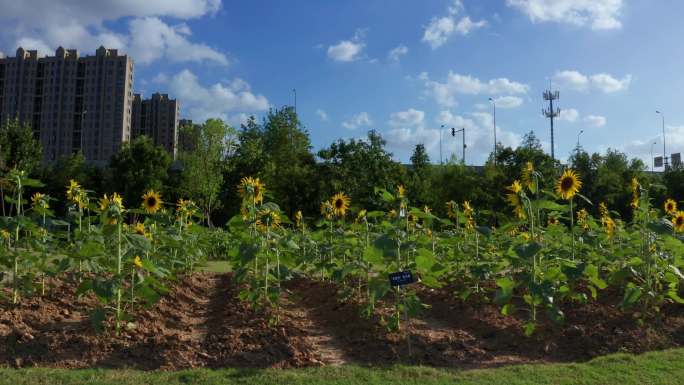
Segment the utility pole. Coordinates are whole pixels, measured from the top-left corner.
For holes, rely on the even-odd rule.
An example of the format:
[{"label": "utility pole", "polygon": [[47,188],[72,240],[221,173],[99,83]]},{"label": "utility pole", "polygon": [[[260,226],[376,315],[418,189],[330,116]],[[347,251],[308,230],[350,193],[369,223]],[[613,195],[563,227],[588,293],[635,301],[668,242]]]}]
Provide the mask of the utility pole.
[{"label": "utility pole", "polygon": [[462,128],[458,130],[454,130],[456,129],[452,127],[452,136],[456,136],[454,135],[458,132],[462,132],[462,162],[465,166],[465,153],[466,149],[465,136],[465,127]]},{"label": "utility pole", "polygon": [[668,169],[668,159],[666,151],[666,143],[665,130],[665,126],[664,113],[656,109],[656,113],[661,115],[662,121],[662,126],[663,146],[663,153],[664,169]]},{"label": "utility pole", "polygon": [[543,93],[544,100],[549,102],[549,106],[548,110],[542,108],[542,112],[544,116],[550,119],[551,141],[551,156],[555,163],[555,155],[554,132],[554,128],[553,124],[554,118],[559,116],[560,112],[560,109],[556,107],[554,111],[553,101],[559,99],[559,91],[554,91],[548,90]]},{"label": "utility pole", "polygon": [[651,145],[650,151],[651,161],[651,170],[652,174],[654,170],[654,163],[653,150],[653,146],[657,144],[658,143],[654,141]]},{"label": "utility pole", "polygon": [[492,102],[493,108],[493,121],[494,141],[494,164],[496,167],[497,161],[497,149],[496,128],[496,104],[494,99],[490,97],[489,96],[489,101]]}]

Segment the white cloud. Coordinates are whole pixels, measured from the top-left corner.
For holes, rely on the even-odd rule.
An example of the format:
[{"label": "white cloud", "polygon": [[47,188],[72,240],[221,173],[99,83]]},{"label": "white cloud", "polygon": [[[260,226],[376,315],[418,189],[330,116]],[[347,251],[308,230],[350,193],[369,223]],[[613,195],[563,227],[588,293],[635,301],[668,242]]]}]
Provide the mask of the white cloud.
[{"label": "white cloud", "polygon": [[587,76],[584,75],[577,71],[571,70],[558,71],[554,76],[554,81],[566,87],[571,88],[577,90],[583,90],[587,88],[589,84],[589,80]]},{"label": "white cloud", "polygon": [[409,108],[408,110],[396,112],[391,114],[388,124],[394,127],[418,127],[423,126],[425,114],[424,111]]},{"label": "white cloud", "polygon": [[[169,26],[159,18],[164,17],[185,20],[214,14],[221,8],[221,0],[148,0],[141,2],[128,0],[98,1],[48,0],[22,1],[0,0],[0,21],[4,26],[4,32],[0,40],[0,44],[13,50],[19,45],[28,49],[38,49],[44,54],[52,54],[57,47],[76,48],[86,52],[91,52],[101,45],[110,48],[120,49],[137,56],[142,54],[142,59],[135,57],[136,61],[143,63],[164,58],[173,61],[213,61],[224,65],[228,62],[224,55],[202,44],[193,43],[188,40],[191,32],[187,24],[181,22],[175,26]],[[129,19],[129,30],[125,33],[117,33],[107,28],[106,22],[114,22],[121,19]]]},{"label": "white cloud", "polygon": [[169,91],[179,99],[185,115],[192,119],[200,121],[210,118],[220,118],[231,123],[241,119],[248,113],[266,111],[269,107],[269,101],[262,95],[254,94],[247,83],[240,79],[235,80],[229,83],[218,83],[208,86],[203,86],[199,81],[196,75],[186,69],[173,76],[168,82]]},{"label": "white cloud", "polygon": [[485,27],[488,23],[484,20],[473,22],[468,15],[463,17],[457,22],[455,17],[463,8],[462,3],[457,0],[448,9],[447,15],[439,17],[433,17],[428,25],[425,29],[423,36],[422,41],[430,45],[432,49],[436,49],[446,43],[453,34],[457,33],[464,36],[475,30]]},{"label": "white cloud", "polygon": [[605,93],[611,93],[620,91],[627,90],[631,82],[631,75],[627,75],[622,79],[617,79],[606,73],[602,73],[591,76],[591,80],[593,85]]},{"label": "white cloud", "polygon": [[192,61],[196,62],[209,61],[224,65],[228,65],[228,60],[225,55],[204,44],[191,43],[186,37],[188,33],[186,24],[179,27],[171,27],[155,16],[139,19],[135,19],[130,22],[130,29],[131,37],[128,50],[137,62],[147,64],[163,58],[176,62]]},{"label": "white cloud", "polygon": [[596,127],[596,128],[605,126],[607,122],[607,120],[604,116],[596,115],[588,115],[584,117],[584,122],[588,125],[592,127]]},{"label": "white cloud", "polygon": [[359,59],[365,46],[364,40],[365,30],[359,28],[351,40],[343,40],[334,45],[329,46],[327,50],[327,55],[332,59],[339,62],[350,62]]},{"label": "white cloud", "polygon": [[569,108],[567,109],[562,109],[558,118],[558,120],[573,123],[577,121],[580,115],[578,111],[579,110],[577,110],[573,108]]},{"label": "white cloud", "polygon": [[426,89],[426,93],[437,101],[441,106],[452,107],[457,104],[456,95],[460,94],[473,95],[478,95],[483,94],[490,95],[513,94],[526,94],[529,89],[529,85],[513,81],[506,78],[499,78],[483,81],[469,75],[461,75],[450,71],[445,83],[430,80],[426,73],[419,74],[419,79],[423,80]]},{"label": "white cloud", "polygon": [[565,70],[557,72],[554,76],[554,79],[560,86],[575,90],[582,91],[592,88],[597,89],[605,93],[612,93],[622,91],[626,91],[629,87],[631,82],[632,76],[628,74],[621,79],[619,79],[607,73],[600,73],[592,75],[585,75],[575,70]]},{"label": "white cloud", "polygon": [[320,109],[318,109],[317,108],[316,113],[319,117],[321,121],[328,121],[329,119],[329,118],[327,114],[324,110]]},{"label": "white cloud", "polygon": [[348,129],[353,130],[363,126],[371,126],[373,123],[368,113],[366,112],[360,112],[360,113],[353,115],[349,120],[342,122],[342,126]]},{"label": "white cloud", "polygon": [[152,82],[155,83],[163,84],[168,82],[170,80],[169,79],[168,75],[162,72],[160,72],[151,79]]},{"label": "white cloud", "polygon": [[405,45],[401,45],[394,48],[389,52],[388,57],[393,61],[397,62],[399,61],[401,56],[405,55],[408,53],[408,49]]},{"label": "white cloud", "polygon": [[565,23],[580,26],[588,25],[595,30],[601,30],[618,29],[622,27],[622,23],[619,19],[621,15],[621,11],[623,4],[623,0],[507,0],[506,4],[523,12],[534,22],[554,22]]},{"label": "white cloud", "polygon": [[472,31],[485,27],[488,23],[484,20],[474,22],[467,16],[461,19],[455,26],[455,30],[462,35],[466,35]]},{"label": "white cloud", "polygon": [[507,109],[516,108],[523,104],[523,99],[519,97],[513,96],[503,96],[494,99],[497,108]]}]

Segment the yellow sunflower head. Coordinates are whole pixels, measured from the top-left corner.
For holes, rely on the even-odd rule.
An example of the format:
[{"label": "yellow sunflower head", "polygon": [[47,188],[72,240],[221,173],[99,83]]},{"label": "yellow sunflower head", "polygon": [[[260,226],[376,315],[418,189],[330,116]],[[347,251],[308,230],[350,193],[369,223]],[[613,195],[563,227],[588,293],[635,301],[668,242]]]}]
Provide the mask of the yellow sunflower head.
[{"label": "yellow sunflower head", "polygon": [[5,229],[0,229],[0,236],[6,241],[10,239],[10,233]]},{"label": "yellow sunflower head", "polygon": [[633,177],[631,181],[631,187],[633,194],[637,195],[639,186],[640,185],[638,179],[635,177]]},{"label": "yellow sunflower head", "polygon": [[406,191],[404,186],[400,184],[400,185],[397,186],[397,190],[398,196],[399,198],[403,198],[405,197],[405,193]]},{"label": "yellow sunflower head", "polygon": [[48,198],[46,195],[39,192],[35,192],[37,193],[34,193],[31,199],[32,205],[35,207],[39,207],[45,209],[49,208]]},{"label": "yellow sunflower head", "polygon": [[450,201],[446,202],[447,213],[447,217],[453,219],[455,219],[457,215],[457,211],[458,207],[457,208],[457,203],[452,200],[453,201]]},{"label": "yellow sunflower head", "polygon": [[295,214],[295,221],[296,227],[301,227],[303,218],[303,215],[301,210],[297,210]]},{"label": "yellow sunflower head", "polygon": [[558,225],[559,223],[558,219],[555,217],[552,216],[548,218],[548,225],[553,226]]},{"label": "yellow sunflower head", "polygon": [[257,211],[256,227],[261,231],[265,231],[269,229],[275,229],[280,227],[281,221],[280,212],[269,208],[265,208]]},{"label": "yellow sunflower head", "polygon": [[124,207],[122,202],[122,198],[119,194],[115,192],[111,197],[106,194],[100,199],[99,203],[100,207],[100,211],[104,213],[111,210],[116,210],[115,214],[120,214],[124,211]]},{"label": "yellow sunflower head", "polygon": [[611,237],[615,234],[616,225],[613,219],[609,216],[605,216],[601,218],[601,220],[602,224],[608,236]]},{"label": "yellow sunflower head", "polygon": [[320,214],[324,216],[326,220],[328,220],[332,219],[334,213],[333,206],[330,202],[331,201],[322,201],[320,207]]},{"label": "yellow sunflower head", "polygon": [[366,220],[367,209],[363,209],[359,211],[356,218],[356,222],[358,223],[363,221]]},{"label": "yellow sunflower head", "polygon": [[522,176],[522,180],[523,184],[530,192],[535,193],[536,191],[536,184],[534,178],[534,172],[535,172],[533,164],[534,163],[527,161],[523,169]]},{"label": "yellow sunflower head", "polygon": [[569,200],[573,198],[579,191],[582,185],[582,183],[578,175],[573,170],[567,169],[561,176],[558,181],[556,185],[556,192],[561,198],[565,200]]},{"label": "yellow sunflower head", "polygon": [[68,186],[67,187],[66,194],[67,192],[67,198],[72,201],[74,201],[78,195],[78,193],[81,188],[81,187],[78,182],[72,179],[71,179]]},{"label": "yellow sunflower head", "polygon": [[429,214],[431,213],[432,209],[430,209],[426,204],[423,209],[424,213]]},{"label": "yellow sunflower head", "polygon": [[350,198],[340,191],[331,198],[330,202],[333,208],[333,213],[338,217],[344,217],[349,207],[350,203]]},{"label": "yellow sunflower head", "polygon": [[142,261],[140,257],[141,256],[136,255],[133,261],[134,265],[139,269],[141,269],[143,266]]},{"label": "yellow sunflower head", "polygon": [[160,194],[152,190],[146,192],[142,197],[142,206],[145,211],[149,214],[154,214],[161,209],[162,203],[163,203]]},{"label": "yellow sunflower head", "polygon": [[672,199],[667,199],[664,204],[664,209],[667,214],[675,214],[677,211],[677,202]]},{"label": "yellow sunflower head", "polygon": [[673,220],[672,220],[675,231],[679,233],[684,232],[684,211],[678,211],[674,216]]},{"label": "yellow sunflower head", "polygon": [[241,182],[238,186],[238,191],[242,199],[250,202],[255,205],[263,203],[264,194],[266,190],[265,184],[261,182],[259,178],[245,177],[241,179]]}]

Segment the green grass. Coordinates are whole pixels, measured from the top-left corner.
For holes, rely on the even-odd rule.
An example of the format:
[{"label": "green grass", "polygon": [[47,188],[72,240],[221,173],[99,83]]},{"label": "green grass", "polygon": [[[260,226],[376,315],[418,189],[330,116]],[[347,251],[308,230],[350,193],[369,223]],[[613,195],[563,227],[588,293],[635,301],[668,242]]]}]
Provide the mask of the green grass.
[{"label": "green grass", "polygon": [[231,369],[213,370],[203,369],[172,372],[145,372],[130,370],[112,370],[98,369],[76,370],[35,368],[29,369],[0,369],[0,384],[22,385],[63,384],[109,384],[113,385],[154,384],[166,385],[187,384],[256,384],[304,384],[308,385],[361,384],[418,384],[422,385],[443,384],[506,384],[511,385],[534,384],[609,384],[630,385],[681,384],[684,380],[684,348],[637,355],[617,354],[598,358],[587,363],[571,364],[522,365],[491,369],[471,370],[453,370],[422,367],[396,366],[381,368],[366,368],[354,366],[283,370]]},{"label": "green grass", "polygon": [[216,273],[224,273],[232,271],[232,268],[229,261],[207,261],[206,266],[200,267],[200,271]]}]

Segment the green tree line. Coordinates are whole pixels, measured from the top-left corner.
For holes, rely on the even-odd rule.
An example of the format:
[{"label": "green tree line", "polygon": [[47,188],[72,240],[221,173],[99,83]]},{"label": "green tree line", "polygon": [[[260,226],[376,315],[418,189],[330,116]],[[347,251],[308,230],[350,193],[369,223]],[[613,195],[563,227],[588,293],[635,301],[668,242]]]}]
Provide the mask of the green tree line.
[{"label": "green tree line", "polygon": [[[128,206],[137,206],[143,193],[151,189],[160,192],[168,203],[185,197],[194,200],[202,210],[208,225],[221,225],[239,212],[240,201],[235,188],[246,176],[258,177],[267,187],[267,195],[291,217],[300,209],[306,217],[319,217],[319,203],[340,190],[351,196],[355,207],[371,210],[382,206],[375,193],[375,187],[391,189],[400,184],[405,186],[412,202],[430,207],[437,215],[445,215],[447,201],[470,201],[485,221],[492,225],[504,223],[512,214],[504,199],[507,186],[518,178],[529,161],[546,180],[544,185],[551,185],[564,167],[575,168],[583,182],[582,194],[593,204],[581,202],[589,211],[598,212],[598,202],[604,202],[626,220],[630,220],[631,180],[636,177],[642,185],[651,186],[655,205],[670,197],[679,202],[684,201],[684,169],[676,167],[659,174],[648,173],[646,165],[640,159],[629,159],[626,154],[610,148],[605,154],[589,153],[581,148],[574,149],[566,166],[548,157],[534,133],[528,133],[518,148],[498,146],[495,160],[493,152],[484,165],[478,167],[466,166],[455,158],[442,165],[432,164],[423,145],[417,144],[407,165],[394,161],[378,131],[370,130],[365,139],[339,139],[314,154],[308,132],[291,107],[271,111],[260,121],[253,117],[237,129],[218,119],[209,119],[205,123],[181,127],[178,159],[174,162],[168,153],[143,135],[125,144],[105,168],[88,164],[80,153],[64,157],[50,164],[41,163],[42,151],[30,128],[9,120],[0,127],[0,178],[14,167],[24,170],[47,185],[41,190],[55,197],[62,197],[71,178],[99,194],[119,192]],[[7,215],[8,205],[3,203],[3,215]],[[0,182],[0,196],[5,193]],[[55,207],[58,212],[65,208]]]}]

